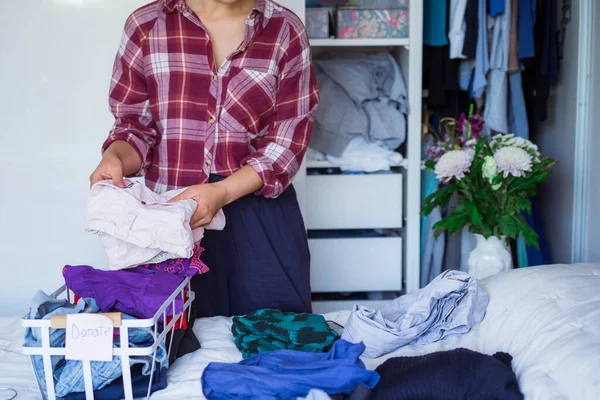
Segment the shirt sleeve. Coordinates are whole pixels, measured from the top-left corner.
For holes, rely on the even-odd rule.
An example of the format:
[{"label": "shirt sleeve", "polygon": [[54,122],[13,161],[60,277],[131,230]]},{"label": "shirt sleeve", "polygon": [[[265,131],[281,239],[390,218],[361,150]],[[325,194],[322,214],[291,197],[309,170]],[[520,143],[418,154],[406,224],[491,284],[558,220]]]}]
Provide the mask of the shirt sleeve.
[{"label": "shirt sleeve", "polygon": [[150,104],[143,67],[143,52],[142,48],[144,36],[140,27],[131,16],[126,23],[118,52],[114,63],[113,72],[109,95],[109,103],[110,109],[115,118],[115,122],[109,135],[102,147],[103,152],[114,142],[120,140],[125,141],[131,145],[139,155],[142,161],[141,168],[135,175],[140,176],[146,173],[151,163],[153,149],[160,142],[160,137],[150,109]]},{"label": "shirt sleeve", "polygon": [[313,122],[313,115],[318,105],[319,95],[315,74],[312,65],[308,37],[302,24],[298,23],[299,27],[296,32],[290,27],[289,44],[280,64],[275,114],[274,122],[265,135],[251,140],[251,146],[257,150],[242,160],[242,165],[250,165],[262,178],[265,186],[255,194],[273,198],[279,196],[290,184],[300,167],[308,145]]}]

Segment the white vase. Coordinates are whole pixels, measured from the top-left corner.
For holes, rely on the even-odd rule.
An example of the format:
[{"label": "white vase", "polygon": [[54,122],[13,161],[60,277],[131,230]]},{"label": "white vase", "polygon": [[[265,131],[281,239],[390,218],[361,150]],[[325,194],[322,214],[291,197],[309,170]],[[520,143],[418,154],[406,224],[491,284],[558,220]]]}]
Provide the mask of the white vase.
[{"label": "white vase", "polygon": [[477,242],[476,248],[472,250],[469,256],[468,264],[469,268],[468,273],[474,278],[479,279],[512,269],[513,265],[511,253],[505,237],[504,236],[500,239],[494,236],[487,238],[479,234],[475,234]]}]

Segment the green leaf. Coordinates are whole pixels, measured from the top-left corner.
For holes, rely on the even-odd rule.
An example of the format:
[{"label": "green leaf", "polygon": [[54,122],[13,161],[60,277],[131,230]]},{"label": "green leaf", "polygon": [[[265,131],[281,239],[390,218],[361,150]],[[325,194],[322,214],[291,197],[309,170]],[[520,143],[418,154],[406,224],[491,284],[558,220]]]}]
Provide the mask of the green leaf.
[{"label": "green leaf", "polygon": [[441,229],[447,231],[449,235],[450,235],[459,230],[466,224],[467,216],[465,213],[452,211],[454,212],[449,213],[447,217],[440,221],[435,224],[433,228],[436,230]]},{"label": "green leaf", "polygon": [[485,149],[483,156],[488,155],[489,150],[488,145],[487,138],[482,137],[477,141],[475,149],[475,154],[476,156],[480,154],[485,147]]},{"label": "green leaf", "polygon": [[519,224],[517,220],[513,216],[507,215],[501,215],[498,222],[498,225],[502,234],[510,238],[515,239],[519,232]]},{"label": "green leaf", "polygon": [[545,180],[549,175],[552,171],[553,170],[547,170],[534,174],[531,178],[531,183],[536,184],[541,182]]},{"label": "green leaf", "polygon": [[516,202],[517,208],[519,212],[527,211],[528,215],[532,213],[532,206],[530,201],[526,198],[518,198]]},{"label": "green leaf", "polygon": [[435,168],[436,163],[432,160],[426,160],[425,163],[426,168],[431,169],[429,170],[434,170]]},{"label": "green leaf", "polygon": [[422,215],[429,215],[437,207],[446,208],[452,196],[458,189],[458,185],[454,184],[450,184],[452,185],[443,186],[435,192],[425,198],[422,210]]},{"label": "green leaf", "polygon": [[511,193],[516,193],[524,190],[528,190],[528,189],[535,184],[532,182],[530,177],[523,177],[515,180],[509,184],[508,185],[508,192]]},{"label": "green leaf", "polygon": [[528,226],[522,230],[523,237],[525,241],[525,242],[528,246],[532,246],[538,250],[539,250],[540,246],[539,248],[538,236],[534,230]]},{"label": "green leaf", "polygon": [[474,225],[478,227],[482,227],[483,225],[483,219],[481,214],[477,209],[477,208],[474,203],[470,202],[468,203],[467,204],[467,211],[470,218]]},{"label": "green leaf", "polygon": [[464,203],[459,203],[461,204],[458,204],[452,209],[453,213],[458,214],[465,214],[467,211],[467,209]]}]

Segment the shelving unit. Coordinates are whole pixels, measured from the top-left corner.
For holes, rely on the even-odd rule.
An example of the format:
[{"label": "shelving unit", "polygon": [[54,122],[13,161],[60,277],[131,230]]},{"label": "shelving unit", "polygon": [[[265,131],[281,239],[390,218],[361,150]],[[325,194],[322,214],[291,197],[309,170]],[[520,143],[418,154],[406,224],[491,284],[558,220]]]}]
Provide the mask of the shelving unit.
[{"label": "shelving unit", "polygon": [[[385,292],[410,292],[419,288],[420,268],[420,204],[421,152],[422,62],[422,30],[423,4],[421,0],[411,0],[409,15],[410,20],[409,38],[347,39],[311,39],[310,43],[314,53],[335,48],[346,48],[357,51],[384,48],[390,49],[399,64],[408,90],[409,112],[407,119],[407,136],[403,163],[388,174],[336,175],[317,175],[307,174],[307,170],[315,168],[335,168],[328,161],[305,161],[294,183],[308,231],[324,231],[347,232],[351,230],[393,230],[397,235],[380,237],[318,238],[308,239],[311,250],[311,285],[314,293]],[[355,301],[333,301],[313,302],[314,313],[350,308]],[[305,15],[304,0],[279,0],[281,4],[295,11],[302,19]],[[361,304],[376,307],[382,304],[381,300],[359,300]]]},{"label": "shelving unit", "polygon": [[[337,165],[333,164],[328,161],[324,160],[307,160],[305,163],[305,167],[309,169],[330,168],[334,168],[338,167]],[[407,160],[403,160],[401,163],[389,165],[392,167],[405,167],[407,164]]]},{"label": "shelving unit", "polygon": [[371,39],[367,38],[359,39],[344,39],[330,38],[328,39],[310,39],[311,46],[316,47],[380,47],[384,46],[395,47],[401,46],[402,47],[408,47],[410,41],[406,38],[379,38]]}]

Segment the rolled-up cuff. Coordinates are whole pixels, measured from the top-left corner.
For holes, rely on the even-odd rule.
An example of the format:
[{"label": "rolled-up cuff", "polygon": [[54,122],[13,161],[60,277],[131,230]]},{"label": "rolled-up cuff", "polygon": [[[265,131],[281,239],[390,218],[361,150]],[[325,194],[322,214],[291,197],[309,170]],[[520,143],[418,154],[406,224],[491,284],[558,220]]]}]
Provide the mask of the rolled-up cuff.
[{"label": "rolled-up cuff", "polygon": [[138,154],[141,160],[141,165],[139,171],[129,176],[135,176],[139,177],[145,175],[150,165],[150,158],[149,154],[150,150],[150,146],[134,134],[130,132],[124,132],[122,133],[115,133],[110,135],[102,145],[102,154],[106,151],[111,144],[117,141],[124,141],[130,144]]},{"label": "rolled-up cuff", "polygon": [[270,162],[265,160],[265,157],[253,157],[251,156],[243,161],[241,165],[249,165],[256,171],[261,178],[264,184],[262,188],[254,194],[258,196],[263,196],[269,198],[277,198],[283,191],[285,189],[281,183],[277,178],[272,166]]}]

